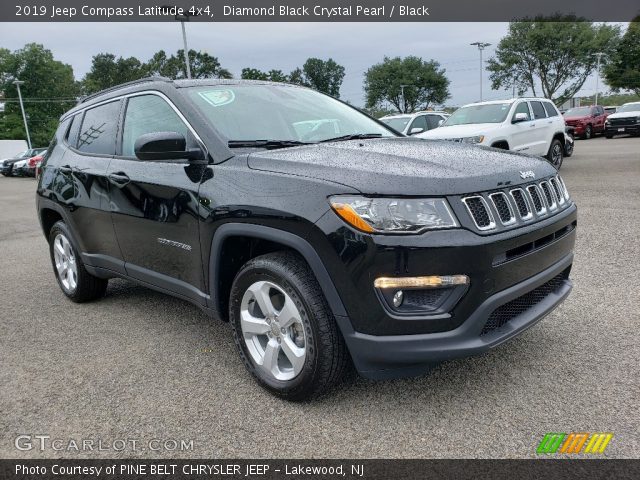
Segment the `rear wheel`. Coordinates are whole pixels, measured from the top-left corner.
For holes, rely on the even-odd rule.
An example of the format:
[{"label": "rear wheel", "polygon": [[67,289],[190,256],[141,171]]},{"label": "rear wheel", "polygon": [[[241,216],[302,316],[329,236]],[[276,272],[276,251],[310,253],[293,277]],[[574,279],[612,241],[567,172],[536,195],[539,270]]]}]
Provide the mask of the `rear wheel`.
[{"label": "rear wheel", "polygon": [[61,289],[66,296],[73,301],[79,303],[90,301],[104,296],[108,284],[108,280],[97,278],[88,273],[76,248],[73,244],[66,224],[59,220],[51,229],[49,235],[50,253],[55,276]]},{"label": "rear wheel", "polygon": [[235,343],[248,371],[253,375],[261,386],[277,396],[290,400],[303,400],[323,394],[339,381],[347,365],[348,360],[346,346],[315,277],[303,259],[294,253],[280,252],[254,258],[245,264],[235,278],[231,291],[229,312]]},{"label": "rear wheel", "polygon": [[547,155],[547,160],[558,170],[560,169],[563,161],[563,157],[564,147],[558,139],[554,139],[552,142]]},{"label": "rear wheel", "polygon": [[613,135],[606,134],[605,137],[607,139],[612,139],[613,137]]}]

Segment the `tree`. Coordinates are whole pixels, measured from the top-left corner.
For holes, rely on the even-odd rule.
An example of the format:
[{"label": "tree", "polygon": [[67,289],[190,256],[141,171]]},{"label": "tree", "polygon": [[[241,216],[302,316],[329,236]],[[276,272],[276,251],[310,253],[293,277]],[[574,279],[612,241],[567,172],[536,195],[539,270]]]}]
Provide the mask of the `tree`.
[{"label": "tree", "polygon": [[610,61],[604,70],[604,76],[607,84],[618,92],[621,89],[633,91],[636,95],[640,95],[640,15],[629,24],[628,28],[611,57]]},{"label": "tree", "polygon": [[[331,58],[325,61],[317,58],[309,58],[304,64],[302,68],[302,84],[307,85],[314,89],[332,96],[338,98],[340,95],[339,91],[345,75],[345,68],[337,63]],[[291,72],[296,74],[296,79],[298,71]]]},{"label": "tree", "polygon": [[54,59],[52,52],[39,44],[32,43],[14,52],[0,48],[0,91],[4,91],[5,101],[5,111],[0,118],[0,139],[26,139],[16,87],[12,82],[17,78],[25,82],[21,87],[33,147],[47,146],[57,128],[59,117],[76,103],[79,92],[79,86],[74,79],[72,67]]},{"label": "tree", "polygon": [[[448,88],[450,82],[446,77],[445,72],[435,60],[427,61],[415,56],[408,56],[403,59],[399,57],[391,58],[385,56],[382,62],[369,68],[365,74],[364,88],[366,93],[366,106],[370,109],[383,107],[387,104],[393,105],[398,112],[404,113],[428,108],[433,105],[441,104],[450,96]],[[404,97],[402,94],[404,84]]]},{"label": "tree", "polygon": [[[147,75],[159,75],[175,79],[183,79],[187,78],[186,66],[184,60],[184,50],[181,49],[174,55],[169,56],[162,50],[153,55],[145,67]],[[211,78],[221,78],[225,79],[232,78],[232,74],[226,69],[222,68],[218,59],[205,52],[199,52],[189,49],[189,62],[192,78],[196,79]]]},{"label": "tree", "polygon": [[145,66],[141,61],[134,57],[125,58],[121,57],[116,59],[115,55],[108,53],[101,53],[93,56],[91,68],[82,81],[82,85],[83,93],[89,94],[123,83],[143,78],[147,75],[147,70]]},{"label": "tree", "polygon": [[283,82],[285,83],[289,81],[289,77],[280,70],[273,69],[268,72],[265,72],[258,69],[252,68],[243,68],[241,74],[242,79],[256,80],[260,80],[278,82]]},{"label": "tree", "polygon": [[550,17],[538,17],[533,20],[526,20],[510,22],[508,34],[499,43],[494,57],[487,62],[493,89],[516,87],[520,93],[530,88],[536,97],[539,90],[544,97],[551,99],[557,104],[561,104],[575,95],[594,70],[597,61],[595,52],[610,53],[618,42],[619,28],[615,26],[594,24],[574,16],[558,14]]}]

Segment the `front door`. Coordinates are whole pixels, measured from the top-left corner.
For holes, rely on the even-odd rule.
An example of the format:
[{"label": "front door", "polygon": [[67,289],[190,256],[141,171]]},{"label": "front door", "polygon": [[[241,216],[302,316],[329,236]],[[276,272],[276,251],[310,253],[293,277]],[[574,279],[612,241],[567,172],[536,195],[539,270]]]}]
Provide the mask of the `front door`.
[{"label": "front door", "polygon": [[165,97],[150,93],[128,97],[123,123],[119,153],[110,163],[108,175],[111,185],[110,201],[112,218],[119,245],[125,260],[125,267],[129,276],[204,303],[204,288],[199,239],[198,193],[203,167],[191,164],[186,160],[143,161],[135,158],[134,145],[137,138],[144,134],[156,132],[178,132],[189,138],[193,138],[188,127],[174,108]]}]

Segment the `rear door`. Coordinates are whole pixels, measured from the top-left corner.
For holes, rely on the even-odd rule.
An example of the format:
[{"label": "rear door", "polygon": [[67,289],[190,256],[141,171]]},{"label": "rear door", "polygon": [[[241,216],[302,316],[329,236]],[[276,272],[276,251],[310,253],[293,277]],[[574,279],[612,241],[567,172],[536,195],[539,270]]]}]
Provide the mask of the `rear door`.
[{"label": "rear door", "polygon": [[88,109],[74,116],[64,138],[66,146],[63,156],[54,163],[48,162],[45,172],[60,204],[66,208],[71,226],[77,237],[84,261],[90,265],[107,268],[123,273],[121,255],[115,237],[109,207],[109,183],[106,177],[109,164],[115,152],[118,123],[122,104],[121,100],[114,100]]},{"label": "rear door", "polygon": [[136,158],[134,152],[135,141],[143,134],[157,132],[177,132],[183,134],[194,147],[195,137],[184,119],[165,96],[151,92],[147,92],[127,98],[122,120],[121,138],[118,148],[118,154],[111,162],[108,173],[111,185],[110,199],[111,213],[116,234],[125,262],[126,273],[134,278],[156,285],[181,295],[203,302],[203,271],[200,254],[198,192],[204,166],[191,164],[186,160],[143,161]]}]

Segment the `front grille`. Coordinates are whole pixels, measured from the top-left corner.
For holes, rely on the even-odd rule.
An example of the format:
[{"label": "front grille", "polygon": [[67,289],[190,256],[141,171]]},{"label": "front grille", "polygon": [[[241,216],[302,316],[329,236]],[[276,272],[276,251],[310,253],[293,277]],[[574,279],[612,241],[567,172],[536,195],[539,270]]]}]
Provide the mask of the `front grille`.
[{"label": "front grille", "polygon": [[503,225],[508,225],[515,222],[515,216],[512,210],[508,200],[505,194],[501,192],[499,192],[490,195],[499,217]]},{"label": "front grille", "polygon": [[493,228],[494,224],[487,204],[483,197],[479,196],[472,197],[468,197],[463,200],[466,205],[468,210],[478,229],[483,230]]},{"label": "front grille", "polygon": [[531,218],[531,213],[528,202],[525,197],[523,189],[516,189],[511,191],[511,194],[516,204],[520,217],[524,220]]},{"label": "front grille", "polygon": [[561,177],[557,176],[535,183],[530,183],[507,190],[506,188],[482,193],[478,193],[461,198],[473,223],[478,230],[487,233],[493,230],[501,230],[515,228],[525,223],[529,223],[561,211],[571,204],[569,194]]},{"label": "front grille", "polygon": [[490,333],[503,326],[514,318],[524,313],[544,300],[551,294],[558,291],[564,282],[568,277],[568,270],[566,270],[544,284],[517,298],[499,307],[492,312],[487,321],[480,334],[482,336]]},{"label": "front grille", "polygon": [[638,121],[636,117],[627,117],[623,118],[608,118],[608,121],[611,126],[632,126],[637,125]]}]

